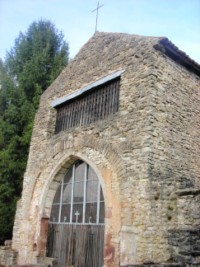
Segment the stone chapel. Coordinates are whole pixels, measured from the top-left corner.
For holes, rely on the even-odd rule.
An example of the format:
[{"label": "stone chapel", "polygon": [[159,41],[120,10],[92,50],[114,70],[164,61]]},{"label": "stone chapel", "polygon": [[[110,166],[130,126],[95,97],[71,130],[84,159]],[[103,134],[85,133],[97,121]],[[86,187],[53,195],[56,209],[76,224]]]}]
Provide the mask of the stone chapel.
[{"label": "stone chapel", "polygon": [[18,203],[13,233],[12,249],[17,252],[17,264],[46,264],[50,266],[81,267],[130,267],[155,266],[196,267],[200,266],[200,66],[165,37],[148,37],[119,33],[111,33],[97,32],[84,46],[47,90],[43,93],[35,119],[27,167],[24,177],[22,197]]}]

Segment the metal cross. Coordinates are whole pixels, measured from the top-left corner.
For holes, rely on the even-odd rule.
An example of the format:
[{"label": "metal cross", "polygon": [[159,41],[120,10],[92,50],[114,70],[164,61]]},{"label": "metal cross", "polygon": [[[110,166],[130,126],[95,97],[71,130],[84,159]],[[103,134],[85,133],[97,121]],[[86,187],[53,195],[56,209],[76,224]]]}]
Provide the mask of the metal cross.
[{"label": "metal cross", "polygon": [[78,222],[78,218],[80,214],[77,210],[74,215],[76,216],[76,224]]},{"label": "metal cross", "polygon": [[99,5],[99,1],[97,4],[97,8],[92,11],[93,12],[97,11],[95,12],[97,12],[96,15],[96,21],[95,28],[95,32],[97,32],[98,16],[98,10],[102,7],[103,7],[103,5]]}]

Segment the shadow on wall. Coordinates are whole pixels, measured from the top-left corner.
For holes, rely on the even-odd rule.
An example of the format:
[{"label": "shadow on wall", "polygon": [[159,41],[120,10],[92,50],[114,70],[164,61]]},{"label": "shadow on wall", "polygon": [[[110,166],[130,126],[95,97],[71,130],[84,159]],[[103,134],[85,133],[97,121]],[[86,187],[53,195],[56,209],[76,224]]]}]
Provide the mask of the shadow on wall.
[{"label": "shadow on wall", "polygon": [[183,264],[185,265],[183,266],[192,266],[190,267],[196,266],[200,266],[200,228],[196,228],[198,229],[184,230],[173,230],[169,231],[168,244],[169,242],[170,248],[171,260],[174,262],[179,262]]}]

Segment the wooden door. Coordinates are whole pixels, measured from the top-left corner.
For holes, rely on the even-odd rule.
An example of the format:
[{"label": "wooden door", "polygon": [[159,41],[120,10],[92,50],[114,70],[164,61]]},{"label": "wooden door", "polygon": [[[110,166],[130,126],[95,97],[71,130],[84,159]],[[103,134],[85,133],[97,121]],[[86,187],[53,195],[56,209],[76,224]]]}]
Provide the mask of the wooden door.
[{"label": "wooden door", "polygon": [[104,233],[104,225],[87,225],[65,224],[49,224],[49,230],[47,252],[47,256],[54,258],[57,260],[59,266],[87,267],[103,267],[103,255]]}]

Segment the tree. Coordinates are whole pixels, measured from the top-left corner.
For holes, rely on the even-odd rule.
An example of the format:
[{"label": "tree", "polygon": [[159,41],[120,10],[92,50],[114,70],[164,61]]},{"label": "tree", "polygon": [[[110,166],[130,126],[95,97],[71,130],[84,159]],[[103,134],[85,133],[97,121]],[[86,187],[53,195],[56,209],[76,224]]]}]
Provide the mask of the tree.
[{"label": "tree", "polygon": [[12,76],[16,78],[19,83],[19,86],[22,86],[28,100],[32,101],[35,94],[41,94],[59,74],[68,61],[68,47],[67,43],[63,39],[63,34],[57,31],[54,25],[49,21],[45,21],[41,20],[41,21],[33,23],[28,29],[27,34],[20,33],[18,38],[16,39],[14,48],[8,53],[6,61],[7,65],[9,71]]},{"label": "tree", "polygon": [[12,235],[12,231],[16,202],[20,196],[22,187],[22,180],[26,165],[34,116],[39,104],[39,100],[40,96],[68,63],[68,45],[64,40],[63,34],[56,29],[54,25],[49,21],[41,20],[32,23],[25,34],[20,33],[13,48],[7,54],[5,62],[0,61],[0,83],[1,87],[0,92],[0,245],[6,239],[10,239]]}]

